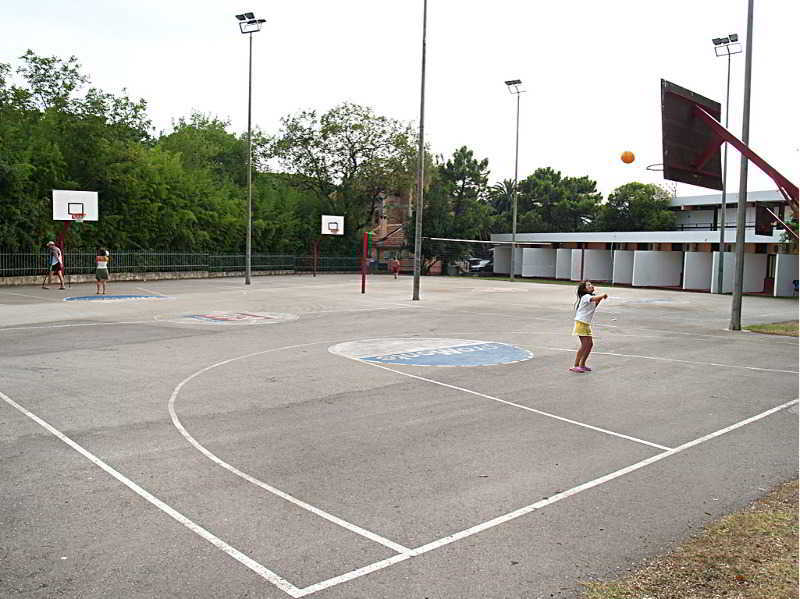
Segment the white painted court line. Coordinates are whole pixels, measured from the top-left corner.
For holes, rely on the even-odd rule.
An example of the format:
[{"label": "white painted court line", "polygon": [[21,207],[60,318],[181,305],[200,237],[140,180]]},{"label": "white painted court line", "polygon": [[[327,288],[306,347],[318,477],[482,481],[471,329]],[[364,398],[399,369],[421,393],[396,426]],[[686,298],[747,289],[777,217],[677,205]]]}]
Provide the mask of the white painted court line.
[{"label": "white painted court line", "polygon": [[[622,354],[609,352],[593,351],[593,355],[607,355],[616,357],[635,358],[662,361],[682,363],[694,365],[719,367],[767,372],[795,374],[800,374],[798,371],[764,368],[738,365],[724,364],[677,359],[652,356]],[[541,347],[544,349],[555,351],[562,351],[575,353],[576,349],[559,348],[549,347]]]},{"label": "white painted court line", "polygon": [[242,471],[224,461],[200,444],[185,428],[180,421],[175,410],[174,404],[183,386],[196,377],[215,368],[240,360],[273,352],[312,346],[327,342],[314,342],[287,346],[260,351],[218,362],[195,372],[180,382],[173,391],[168,402],[169,412],[173,423],[185,439],[194,447],[213,462],[246,481],[295,505],[352,532],[389,548],[401,554],[408,554],[410,550],[403,546],[368,530],[346,521],[336,516],[305,502]]},{"label": "white painted court line", "polygon": [[152,324],[157,321],[151,320],[147,320],[143,321],[127,321],[109,322],[87,323],[76,323],[72,324],[50,325],[15,327],[0,328],[0,333],[7,331],[20,330],[48,329],[55,328],[81,327],[96,326],[109,326],[116,325],[139,324]]},{"label": "white painted court line", "polygon": [[25,294],[16,292],[0,291],[3,295],[12,295],[31,298],[52,302],[60,302],[60,299],[53,299],[45,297],[30,295],[32,294]]},{"label": "white painted court line", "polygon": [[[612,324],[601,322],[593,322],[592,327],[623,329],[630,331],[651,331],[668,334],[672,336],[677,335],[687,336],[696,338],[727,339],[739,341],[766,341],[746,334],[739,337],[739,333],[752,333],[746,330],[736,331],[723,330],[729,334],[712,334],[660,329],[651,327],[647,327]],[[571,317],[573,311],[569,311],[563,316],[539,316],[525,315],[521,320],[532,320],[561,323],[556,330],[561,331],[566,330],[570,331],[572,322]],[[424,307],[432,311],[444,311],[449,313],[487,315],[508,317],[508,313],[499,312],[473,311],[461,310],[453,312],[436,308]],[[785,341],[774,335],[769,340],[770,344],[776,343],[791,344],[797,343],[790,340]],[[531,308],[529,305],[504,303],[504,305]],[[532,330],[530,331],[520,331],[521,333],[534,334],[540,331]],[[776,320],[784,317],[774,316]],[[604,314],[609,315],[608,310]]]},{"label": "white painted court line", "polygon": [[394,369],[383,365],[365,361],[348,356],[341,356],[365,364],[386,370],[404,376],[470,394],[537,414],[605,434],[617,437],[637,443],[663,450],[668,450],[671,448],[665,446],[612,431],[536,409],[513,402],[505,400],[486,394],[461,387]]},{"label": "white painted court line", "polygon": [[386,306],[381,306],[362,308],[331,310],[323,310],[304,312],[301,314],[309,314],[307,315],[316,314],[339,313],[359,312],[385,310],[393,310],[398,308],[409,309],[413,307],[413,306],[402,304],[393,304],[393,303]]},{"label": "white painted court line", "polygon": [[[0,398],[32,420],[146,500],[266,580],[293,597],[303,597],[319,591],[360,577],[441,547],[509,521],[615,479],[692,447],[758,420],[798,403],[796,399],[724,428],[611,473],[493,519],[413,549],[404,548],[400,554],[300,589],[187,518],[136,484],[53,427],[0,392]],[[181,386],[199,374],[217,366],[241,359],[284,349],[314,345],[327,342],[318,342],[284,347],[256,352],[221,362],[203,369],[184,379],[175,390],[170,400],[171,405]],[[379,365],[369,364],[402,374],[406,374]],[[414,378],[426,380],[421,377],[410,375]],[[172,404],[169,412],[174,412]]]},{"label": "white painted court line", "polygon": [[166,295],[165,293],[157,291],[142,287],[135,287],[135,289],[138,289],[146,292],[155,294],[161,296]]},{"label": "white painted court line", "polygon": [[387,567],[411,557],[415,557],[484,531],[588,490],[645,467],[695,446],[759,420],[798,403],[795,399],[739,422],[674,448],[590,481],[485,522],[413,549],[410,556],[398,556],[382,560],[342,575],[299,589],[299,596],[306,596],[329,587],[354,579]]},{"label": "white painted court line", "polygon": [[297,587],[217,537],[156,497],[123,475],[112,467],[34,414],[15,402],[1,391],[0,397],[9,405],[32,420],[94,464],[109,474],[127,487],[132,491],[193,532],[248,568],[255,573],[293,597],[303,596]]}]

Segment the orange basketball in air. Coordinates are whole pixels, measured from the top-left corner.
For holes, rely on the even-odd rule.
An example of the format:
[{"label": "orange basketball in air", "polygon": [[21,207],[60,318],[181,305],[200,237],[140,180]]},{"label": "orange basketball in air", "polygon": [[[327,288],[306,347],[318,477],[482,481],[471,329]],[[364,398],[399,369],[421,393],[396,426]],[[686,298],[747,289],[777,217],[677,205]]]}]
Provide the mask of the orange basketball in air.
[{"label": "orange basketball in air", "polygon": [[621,155],[621,159],[624,163],[629,164],[633,162],[635,158],[635,156],[633,152],[629,151],[624,151]]}]

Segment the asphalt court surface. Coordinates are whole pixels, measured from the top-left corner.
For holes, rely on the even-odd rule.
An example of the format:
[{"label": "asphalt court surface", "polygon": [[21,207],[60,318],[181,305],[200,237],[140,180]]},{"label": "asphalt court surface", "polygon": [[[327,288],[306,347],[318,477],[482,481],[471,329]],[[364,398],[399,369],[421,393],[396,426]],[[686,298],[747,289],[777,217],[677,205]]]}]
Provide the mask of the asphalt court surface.
[{"label": "asphalt court surface", "polygon": [[[94,285],[78,285],[64,291],[32,287],[0,288],[0,529],[0,595],[39,597],[476,597],[578,597],[581,581],[612,576],[647,557],[670,548],[714,518],[746,504],[772,486],[798,475],[798,351],[796,339],[727,331],[731,297],[646,289],[602,288],[611,298],[597,310],[591,374],[570,373],[577,341],[570,334],[575,287],[459,278],[422,278],[421,301],[411,302],[411,278],[371,277],[362,296],[358,276],[328,275],[316,277],[255,277],[250,287],[235,279],[111,283],[107,300],[63,300],[90,295]],[[744,297],[743,324],[797,319],[797,300]]]}]

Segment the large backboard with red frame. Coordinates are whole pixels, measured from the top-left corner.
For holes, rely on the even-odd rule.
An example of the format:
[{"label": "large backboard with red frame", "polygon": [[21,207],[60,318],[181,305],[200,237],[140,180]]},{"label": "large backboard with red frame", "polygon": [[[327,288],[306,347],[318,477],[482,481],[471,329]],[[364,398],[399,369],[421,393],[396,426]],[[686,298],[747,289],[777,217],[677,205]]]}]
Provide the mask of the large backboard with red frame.
[{"label": "large backboard with red frame", "polygon": [[662,79],[661,84],[662,139],[663,155],[663,175],[665,179],[718,190],[722,190],[722,176],[720,140],[706,121],[699,117],[693,107],[699,105],[719,122],[721,114],[721,104],[701,95]]}]

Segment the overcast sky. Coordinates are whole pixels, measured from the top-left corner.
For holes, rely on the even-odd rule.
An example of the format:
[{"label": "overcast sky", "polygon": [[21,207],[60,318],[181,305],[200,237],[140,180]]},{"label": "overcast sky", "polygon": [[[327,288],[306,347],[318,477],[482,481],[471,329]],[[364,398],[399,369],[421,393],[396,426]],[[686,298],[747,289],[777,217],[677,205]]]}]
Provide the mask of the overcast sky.
[{"label": "overcast sky", "polygon": [[[521,97],[519,177],[525,177],[539,167],[550,166],[568,176],[590,176],[604,195],[629,181],[663,183],[660,173],[647,172],[645,166],[661,162],[660,78],[666,79],[724,104],[727,59],[715,57],[712,38],[736,32],[746,41],[747,0],[493,0],[428,0],[425,138],[433,153],[447,156],[464,144],[489,161],[492,182],[514,176],[515,103],[503,80],[521,78],[525,92]],[[281,117],[307,108],[325,111],[344,101],[367,105],[383,116],[419,123],[423,0],[296,0],[283,2],[210,0],[39,0],[0,3],[0,61],[15,64],[27,48],[43,56],[76,56],[96,87],[117,93],[126,87],[131,98],[146,98],[156,130],[169,130],[172,120],[199,111],[230,120],[233,132],[243,132],[247,125],[247,35],[240,35],[234,14],[251,10],[268,22],[254,38],[253,122],[268,133],[277,131]],[[798,76],[800,0],[755,0],[750,147],[797,185],[800,181],[800,80]],[[745,53],[732,57],[730,130],[741,137]],[[749,166],[749,190],[775,189],[773,182],[753,165]],[[728,190],[738,191],[740,154],[730,149]],[[710,190],[679,184],[678,195],[716,193]],[[624,149],[635,152],[636,162],[626,166],[618,158]]]}]

